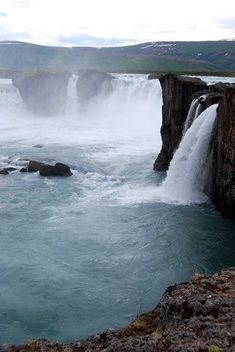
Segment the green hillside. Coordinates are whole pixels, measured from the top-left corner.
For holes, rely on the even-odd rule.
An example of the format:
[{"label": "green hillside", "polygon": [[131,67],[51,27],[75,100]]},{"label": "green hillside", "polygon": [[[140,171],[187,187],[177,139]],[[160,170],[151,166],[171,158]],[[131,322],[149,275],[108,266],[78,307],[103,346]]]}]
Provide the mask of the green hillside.
[{"label": "green hillside", "polygon": [[72,48],[44,46],[26,43],[9,42],[0,42],[0,70],[48,69],[62,70],[97,69],[114,72],[145,72],[156,71],[163,72],[167,71],[184,72],[235,72],[235,41],[172,42],[154,42],[122,47],[96,48],[88,47],[72,47]]}]

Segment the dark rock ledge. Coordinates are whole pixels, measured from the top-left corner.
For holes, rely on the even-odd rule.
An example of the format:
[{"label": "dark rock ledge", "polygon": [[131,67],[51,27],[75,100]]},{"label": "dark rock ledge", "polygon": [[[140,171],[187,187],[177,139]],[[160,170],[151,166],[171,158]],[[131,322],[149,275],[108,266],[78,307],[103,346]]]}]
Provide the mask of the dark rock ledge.
[{"label": "dark rock ledge", "polygon": [[32,160],[30,160],[28,166],[25,168],[23,168],[19,171],[23,172],[27,172],[31,173],[40,171],[39,172],[40,176],[71,176],[73,175],[69,167],[69,166],[66,165],[62,163],[57,163],[54,165],[49,165],[38,161]]},{"label": "dark rock ledge", "polygon": [[71,171],[69,166],[65,164],[58,162],[54,165],[49,165],[39,161],[33,160],[27,160],[29,161],[24,160],[26,161],[26,165],[20,169],[18,169],[14,167],[8,167],[1,169],[0,170],[0,175],[8,175],[10,172],[19,170],[22,173],[32,173],[39,172],[40,176],[47,176],[45,177],[54,176],[72,176],[73,174]]},{"label": "dark rock ledge", "polygon": [[0,345],[0,352],[26,352],[30,351],[41,352],[90,352],[94,351],[111,352],[129,352],[133,351],[142,352],[185,352],[230,352],[234,351],[235,343],[235,267],[226,269],[211,276],[195,274],[192,281],[185,282],[168,287],[157,306],[152,310],[139,316],[126,327],[119,330],[109,330],[91,337],[85,340],[69,344],[51,342],[45,339],[28,341],[30,342],[20,345]]}]

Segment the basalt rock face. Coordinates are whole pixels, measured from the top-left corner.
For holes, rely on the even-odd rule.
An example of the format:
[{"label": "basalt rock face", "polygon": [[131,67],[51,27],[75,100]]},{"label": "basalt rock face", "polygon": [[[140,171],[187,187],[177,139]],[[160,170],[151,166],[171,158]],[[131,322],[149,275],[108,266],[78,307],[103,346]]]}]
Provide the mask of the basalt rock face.
[{"label": "basalt rock face", "polygon": [[224,91],[223,99],[219,105],[217,120],[213,136],[213,165],[212,170],[213,184],[211,198],[220,213],[235,220],[235,85],[229,85]]},{"label": "basalt rock face", "polygon": [[157,171],[166,171],[172,158],[174,153],[178,146],[181,140],[184,123],[186,119],[192,96],[195,92],[206,90],[208,89],[207,85],[201,79],[197,78],[185,77],[171,74],[167,74],[160,77],[160,81],[162,89],[163,102],[162,113],[162,125],[161,129],[162,143],[162,149],[154,164],[154,169]]},{"label": "basalt rock face", "polygon": [[85,71],[80,71],[77,81],[76,85],[77,93],[80,103],[84,106],[85,105],[93,99],[97,97],[109,95],[112,91],[112,86],[111,82],[113,78],[113,76],[104,72],[92,70],[83,70]]},{"label": "basalt rock face", "polygon": [[69,78],[71,74],[67,72],[36,72],[38,73],[16,75],[13,79],[13,85],[18,88],[21,96],[27,107],[29,111],[37,115],[48,116],[60,114],[64,112],[67,96],[67,87]]},{"label": "basalt rock face", "polygon": [[59,343],[54,343],[47,340],[34,340],[22,345],[0,345],[0,352],[25,352],[29,351],[40,352],[137,352],[233,352],[235,343],[235,268],[229,268],[210,276],[195,274],[191,281],[178,284],[168,287],[157,306],[151,311],[144,313],[139,316],[126,327],[119,330],[108,330],[84,340],[69,344]]}]

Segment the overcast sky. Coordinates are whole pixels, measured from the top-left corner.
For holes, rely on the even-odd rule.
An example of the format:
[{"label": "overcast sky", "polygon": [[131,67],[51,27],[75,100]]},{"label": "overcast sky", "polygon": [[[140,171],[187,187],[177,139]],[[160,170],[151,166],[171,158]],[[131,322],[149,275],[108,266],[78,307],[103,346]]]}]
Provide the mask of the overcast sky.
[{"label": "overcast sky", "polygon": [[74,46],[85,45],[89,46],[94,45],[115,45],[128,44],[151,41],[196,40],[212,40],[235,39],[235,0],[212,1],[202,0],[193,1],[187,0],[66,0],[0,0],[0,40],[18,40],[47,45]]}]

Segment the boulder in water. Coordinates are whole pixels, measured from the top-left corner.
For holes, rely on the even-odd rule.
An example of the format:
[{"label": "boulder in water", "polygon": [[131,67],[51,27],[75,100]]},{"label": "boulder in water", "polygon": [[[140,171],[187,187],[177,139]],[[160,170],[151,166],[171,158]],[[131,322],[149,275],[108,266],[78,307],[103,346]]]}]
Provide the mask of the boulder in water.
[{"label": "boulder in water", "polygon": [[33,145],[33,147],[38,148],[42,148],[43,146],[43,144],[35,144],[37,145]]},{"label": "boulder in water", "polygon": [[38,161],[32,160],[30,160],[28,165],[27,170],[29,172],[36,172],[40,171],[41,167],[45,164],[43,163]]},{"label": "boulder in water", "polygon": [[25,173],[29,172],[27,171],[29,170],[25,167],[24,167],[20,169],[20,172]]},{"label": "boulder in water", "polygon": [[0,175],[7,175],[11,172],[17,170],[16,168],[12,167],[5,167],[7,168],[0,169]]},{"label": "boulder in water", "polygon": [[33,160],[29,160],[28,166],[21,168],[20,172],[24,173],[25,172],[33,173],[35,172],[39,172],[41,176],[71,176],[73,175],[70,169],[66,164],[60,163],[59,162],[54,165],[49,165],[42,162],[37,161]]},{"label": "boulder in water", "polygon": [[7,175],[10,173],[5,169],[0,169],[0,175]]},{"label": "boulder in water", "polygon": [[66,165],[62,163],[57,163],[53,166],[49,165],[46,164],[42,165],[39,171],[40,175],[43,176],[71,176],[73,175],[69,167]]}]

